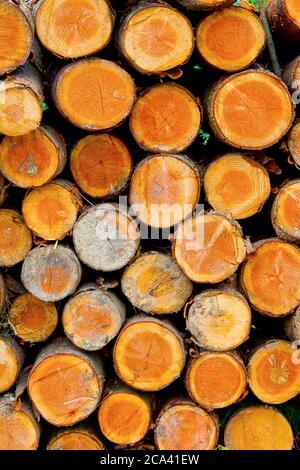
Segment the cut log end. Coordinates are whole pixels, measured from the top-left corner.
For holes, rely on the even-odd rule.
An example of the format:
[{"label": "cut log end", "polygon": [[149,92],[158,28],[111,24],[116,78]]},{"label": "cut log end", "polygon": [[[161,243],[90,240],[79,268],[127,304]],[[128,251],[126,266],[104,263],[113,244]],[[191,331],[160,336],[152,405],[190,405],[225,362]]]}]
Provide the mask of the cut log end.
[{"label": "cut log end", "polygon": [[0,209],[0,231],[1,235],[0,240],[0,266],[11,267],[22,261],[28,254],[32,246],[32,237],[31,232],[18,212],[8,209]]},{"label": "cut log end", "polygon": [[235,222],[222,215],[214,213],[206,214],[202,213],[185,222],[178,228],[173,245],[173,251],[176,261],[190,279],[195,282],[200,283],[219,283],[230,277],[237,270],[239,265],[243,262],[246,256],[245,244],[242,235],[240,226]]},{"label": "cut log end", "polygon": [[290,242],[300,242],[300,180],[291,180],[280,188],[272,207],[272,223],[278,237]]},{"label": "cut log end", "polygon": [[131,217],[117,206],[113,204],[100,204],[93,207],[81,215],[74,227],[73,232],[73,238],[75,249],[81,261],[88,266],[97,271],[110,272],[121,269],[133,259],[140,245],[140,233],[137,225]]},{"label": "cut log end", "polygon": [[21,275],[22,281],[26,289],[33,295],[41,300],[51,302],[61,300],[74,293],[80,282],[82,273],[81,266],[77,257],[71,249],[63,246],[50,245],[46,247],[37,247],[30,252],[24,261]]},{"label": "cut log end", "polygon": [[169,255],[155,252],[151,252],[143,255],[136,259],[125,271],[122,277],[121,282],[122,291],[134,306],[147,313],[156,314],[164,314],[175,313],[182,309],[192,292],[193,287],[192,284]]},{"label": "cut log end", "polygon": [[246,370],[241,360],[237,355],[232,353],[204,352],[190,362],[186,377],[186,387],[192,399],[201,406],[207,409],[214,409],[227,407],[237,402],[246,393],[247,385],[247,375]]},{"label": "cut log end", "polygon": [[27,188],[37,187],[47,183],[60,173],[63,169],[66,163],[67,158],[66,151],[66,146],[63,138],[52,129],[44,126],[23,136],[15,137],[4,137],[0,145],[0,170],[7,179],[18,187]]},{"label": "cut log end", "polygon": [[250,406],[239,411],[231,417],[226,425],[224,439],[226,448],[230,450],[291,450],[293,446],[293,433],[290,425],[286,418],[277,410],[271,407],[263,406]]},{"label": "cut log end", "polygon": [[104,198],[116,195],[126,188],[131,175],[133,164],[131,155],[126,145],[118,137],[108,134],[100,134],[93,136],[88,136],[79,141],[74,148],[71,154],[71,162],[70,160],[71,171],[74,179],[83,192],[94,198]]},{"label": "cut log end", "polygon": [[95,410],[100,400],[103,388],[103,377],[102,366],[99,366],[95,359],[87,355],[71,345],[68,341],[58,341],[52,343],[40,353],[31,371],[28,382],[28,392],[32,401],[39,412],[48,422],[56,426],[70,426],[83,420]]},{"label": "cut log end", "polygon": [[1,46],[0,69],[0,76],[13,71],[25,63],[29,57],[33,42],[33,33],[30,25],[26,17],[18,7],[12,2],[5,0],[0,0],[0,26]]},{"label": "cut log end", "polygon": [[76,188],[70,184],[66,184],[62,181],[57,180],[41,187],[30,191],[25,197],[23,201],[22,210],[25,221],[28,227],[39,237],[46,240],[60,240],[66,237],[71,231],[77,219],[78,213],[82,205],[81,199],[77,193]]},{"label": "cut log end", "polygon": [[273,74],[260,70],[248,70],[233,75],[218,82],[207,95],[207,110],[210,123],[217,137],[225,143],[234,147],[252,150],[260,150],[276,144],[287,132],[291,126],[294,118],[294,106],[285,84]]},{"label": "cut log end", "polygon": [[192,54],[194,45],[194,36],[192,26],[189,21],[183,14],[166,4],[151,4],[143,6],[139,6],[127,16],[122,25],[119,34],[119,41],[121,51],[130,64],[142,73],[149,74],[159,74],[174,68],[185,63]]},{"label": "cut log end", "polygon": [[299,97],[300,89],[300,55],[286,65],[283,71],[282,77],[284,81],[287,85],[292,93],[297,92]]},{"label": "cut log end", "polygon": [[296,246],[277,239],[274,239],[261,242],[256,248],[254,252],[249,255],[247,261],[243,267],[241,277],[242,286],[250,302],[257,311],[268,316],[279,317],[292,313],[299,304],[300,292],[299,280],[300,272],[300,250]]},{"label": "cut log end", "polygon": [[253,393],[263,402],[273,404],[279,404],[284,403],[294,397],[299,393],[300,385],[300,368],[298,355],[297,351],[290,342],[281,340],[274,340],[265,343],[254,351],[249,361],[248,368],[248,373],[249,385]]},{"label": "cut log end", "polygon": [[165,388],[177,378],[179,377],[185,364],[185,352],[182,340],[178,332],[172,326],[165,322],[156,319],[140,316],[142,317],[136,317],[127,324],[121,332],[117,339],[114,349],[113,355],[115,368],[118,375],[125,383],[133,388],[146,391],[155,391]]},{"label": "cut log end", "polygon": [[255,13],[244,8],[234,7],[222,9],[213,13],[200,22],[197,30],[196,43],[199,52],[203,59],[210,65],[218,69],[228,72],[235,72],[249,67],[256,59],[262,51],[264,47],[266,38],[264,28],[261,22]]},{"label": "cut log end", "polygon": [[214,351],[224,351],[234,349],[244,343],[248,338],[250,332],[251,322],[251,310],[245,298],[237,291],[229,289],[214,289],[205,291],[195,297],[188,309],[186,322],[187,328],[191,334],[194,341],[201,347]]},{"label": "cut log end", "polygon": [[[298,167],[300,167],[300,120],[297,120],[295,124],[292,128],[288,136],[287,145],[288,145],[288,149],[292,158],[297,166]],[[300,73],[299,75],[299,84],[300,82]]]},{"label": "cut log end", "polygon": [[271,190],[270,179],[267,170],[253,159],[237,153],[229,153],[214,161],[208,168],[205,174],[204,183],[207,200],[214,210],[222,212],[229,211],[234,219],[243,219],[254,215],[259,212],[264,204],[269,198]]},{"label": "cut log end", "polygon": [[23,351],[20,347],[16,341],[9,337],[4,336],[0,336],[0,355],[1,359],[0,368],[0,393],[3,393],[9,390],[15,383],[18,377],[23,363],[24,357]]},{"label": "cut log end", "polygon": [[36,29],[38,37],[43,46],[59,57],[72,59],[86,56],[94,54],[103,49],[109,42],[112,34],[115,16],[107,0],[62,0],[58,2],[55,0],[43,0],[38,5],[36,15]]},{"label": "cut log end", "polygon": [[99,439],[95,433],[88,429],[85,429],[85,427],[78,426],[78,427],[71,428],[64,430],[62,430],[55,434],[50,440],[47,446],[48,451],[100,451],[105,449],[103,442]]},{"label": "cut log end", "polygon": [[157,421],[154,434],[157,447],[160,450],[213,450],[217,444],[218,436],[218,425],[215,418],[206,411],[200,408],[192,402],[187,401],[181,403],[171,404],[162,410]]},{"label": "cut log end", "polygon": [[72,298],[66,303],[63,313],[62,320],[65,333],[68,338],[77,346],[82,349],[89,351],[94,351],[102,349],[105,346],[117,335],[125,319],[125,307],[114,294],[101,290],[95,286],[90,288],[82,289]]},{"label": "cut log end", "polygon": [[151,408],[149,402],[143,396],[129,391],[119,391],[110,393],[105,397],[100,406],[98,414],[98,419],[100,428],[104,436],[113,443],[121,445],[132,445],[142,440],[148,432],[151,422]]},{"label": "cut log end", "polygon": [[198,169],[194,163],[185,156],[175,155],[156,155],[147,158],[140,163],[133,174],[131,181],[129,198],[130,198],[131,209],[144,224],[158,228],[168,228],[180,222],[189,216],[195,208],[199,200],[201,187],[200,177]]},{"label": "cut log end", "polygon": [[187,8],[191,10],[200,11],[206,11],[215,10],[219,8],[227,7],[233,4],[235,0],[175,0],[179,3]]},{"label": "cut log end", "polygon": [[129,74],[117,64],[113,62],[97,58],[93,58],[77,61],[63,68],[58,74],[54,83],[53,92],[53,97],[58,109],[66,119],[75,125],[84,129],[92,131],[109,129],[121,124],[130,112],[135,99],[135,86],[133,81]]},{"label": "cut log end", "polygon": [[22,404],[21,408],[16,406],[13,396],[9,395],[0,398],[0,450],[7,451],[24,451],[35,450],[38,448],[40,435],[39,426],[31,410],[27,404],[26,405]]},{"label": "cut log end", "polygon": [[8,314],[9,320],[17,336],[25,342],[35,343],[44,341],[50,337],[57,327],[58,319],[58,314],[54,303],[44,302],[31,295],[30,293],[26,293],[17,297],[12,304]]},{"label": "cut log end", "polygon": [[147,151],[156,152],[179,153],[187,148],[196,138],[200,128],[202,118],[200,109],[194,98],[190,92],[181,86],[166,83],[157,85],[151,88],[139,97],[133,108],[130,119],[130,125],[131,131],[135,139],[141,148]]}]

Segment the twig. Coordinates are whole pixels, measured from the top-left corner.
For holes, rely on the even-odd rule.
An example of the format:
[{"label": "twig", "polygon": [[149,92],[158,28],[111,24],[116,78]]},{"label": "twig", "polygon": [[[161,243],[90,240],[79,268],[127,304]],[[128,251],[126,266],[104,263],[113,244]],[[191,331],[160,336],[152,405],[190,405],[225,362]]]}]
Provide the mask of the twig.
[{"label": "twig", "polygon": [[279,63],[273,38],[269,23],[266,12],[266,5],[264,4],[264,0],[259,0],[260,17],[264,27],[266,34],[268,48],[272,64],[272,67],[275,74],[280,78],[281,78],[281,68]]}]

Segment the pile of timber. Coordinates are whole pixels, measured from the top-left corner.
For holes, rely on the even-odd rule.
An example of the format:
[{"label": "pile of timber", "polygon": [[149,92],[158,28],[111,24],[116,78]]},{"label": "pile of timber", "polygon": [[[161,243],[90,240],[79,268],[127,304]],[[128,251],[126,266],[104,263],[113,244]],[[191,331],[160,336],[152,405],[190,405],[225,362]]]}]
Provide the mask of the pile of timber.
[{"label": "pile of timber", "polygon": [[300,358],[297,349],[300,339],[300,107],[300,0],[270,0],[260,12],[244,0],[237,6],[233,0],[121,1],[97,0],[0,0],[0,450],[99,450],[110,449],[209,450],[223,448],[234,450],[290,450],[299,443],[300,430],[290,417],[300,412]]}]

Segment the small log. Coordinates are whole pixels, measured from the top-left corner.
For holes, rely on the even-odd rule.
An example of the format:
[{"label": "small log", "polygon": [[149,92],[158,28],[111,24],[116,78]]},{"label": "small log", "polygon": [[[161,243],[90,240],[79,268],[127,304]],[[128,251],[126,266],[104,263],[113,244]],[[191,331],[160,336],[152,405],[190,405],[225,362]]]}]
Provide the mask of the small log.
[{"label": "small log", "polygon": [[89,351],[96,351],[101,349],[107,345],[118,334],[125,319],[126,313],[125,305],[111,292],[103,290],[96,285],[91,284],[81,288],[66,304],[63,311],[62,320],[64,331],[67,337],[79,348]]},{"label": "small log", "polygon": [[199,356],[191,360],[187,370],[185,382],[188,393],[193,400],[202,407],[209,409],[217,409],[229,406],[237,402],[244,397],[247,392],[247,374],[246,369],[240,356],[235,352],[201,352]]},{"label": "small log", "polygon": [[5,395],[0,398],[0,450],[11,451],[24,451],[35,450],[38,448],[40,436],[40,426],[36,419],[29,403],[23,401],[16,401],[14,395]]},{"label": "small log", "polygon": [[133,306],[147,313],[154,314],[166,314],[175,313],[181,310],[192,293],[193,287],[191,282],[180,269],[170,255],[157,252],[147,252],[134,260],[125,270],[121,279],[121,287],[123,292]]},{"label": "small log", "polygon": [[150,88],[138,97],[137,101],[133,107],[130,119],[130,127],[133,137],[141,148],[147,151],[156,152],[179,153],[187,149],[193,142],[197,136],[200,129],[202,118],[202,111],[194,97],[188,90],[180,85],[169,83],[161,83]]},{"label": "small log", "polygon": [[7,290],[5,282],[1,272],[0,273],[0,314],[2,313],[6,305],[7,294]]},{"label": "small log", "polygon": [[122,381],[132,388],[144,391],[156,391],[165,388],[180,376],[185,364],[185,350],[183,341],[179,332],[170,323],[155,318],[139,315],[131,318],[123,328],[116,341],[113,353],[114,364],[116,372]]},{"label": "small log", "polygon": [[99,438],[95,432],[90,427],[82,425],[71,427],[57,431],[53,434],[49,441],[47,445],[47,451],[98,451],[105,450],[104,444]]},{"label": "small log", "polygon": [[200,176],[198,168],[188,157],[180,155],[161,155],[150,156],[145,159],[137,166],[131,180],[129,199],[131,207],[131,211],[145,224],[157,228],[168,228],[180,222],[190,216],[195,208],[199,200],[201,188]]},{"label": "small log", "polygon": [[1,335],[0,338],[0,393],[7,392],[16,382],[22,367],[24,360],[24,353],[22,349],[15,340],[7,336]]},{"label": "small log", "polygon": [[142,440],[146,435],[152,422],[152,405],[150,396],[135,391],[127,387],[120,383],[113,387],[101,402],[98,413],[98,420],[101,431],[106,438],[115,444],[124,445],[133,445]]},{"label": "small log", "polygon": [[111,129],[121,124],[129,114],[135,100],[135,85],[130,75],[122,68],[114,62],[94,57],[89,59],[83,59],[72,63],[62,68],[58,73],[53,85],[53,99],[59,112],[74,125],[86,130],[93,131]]},{"label": "small log", "polygon": [[157,449],[162,450],[214,450],[218,440],[219,429],[217,417],[201,408],[191,401],[187,400],[174,400],[167,404],[162,410],[156,422],[156,426],[154,431],[154,435]]},{"label": "small log", "polygon": [[274,201],[271,214],[272,216],[272,223],[275,231],[278,237],[290,242],[300,242],[300,179],[293,180],[288,180],[279,190]]},{"label": "small log", "polygon": [[287,317],[284,322],[284,329],[286,334],[291,341],[300,341],[300,307],[298,307],[295,312],[295,313]]},{"label": "small log", "polygon": [[0,133],[10,136],[18,136],[26,134],[38,128],[42,119],[43,109],[43,95],[41,78],[37,70],[29,64],[26,65],[0,81]]},{"label": "small log", "polygon": [[0,266],[10,267],[15,265],[24,260],[31,249],[32,245],[32,236],[30,231],[20,214],[14,210],[6,209],[0,209],[0,231],[1,235],[0,240]]},{"label": "small log", "polygon": [[289,43],[299,44],[300,38],[300,6],[298,0],[269,0],[266,8],[268,16],[272,31],[276,33],[280,39],[285,41]]},{"label": "small log", "polygon": [[263,240],[253,246],[254,251],[249,254],[247,260],[242,269],[241,276],[241,283],[244,291],[250,302],[256,310],[264,315],[275,317],[280,317],[292,313],[299,304],[300,294],[299,275],[300,277],[300,249],[294,245],[288,243],[278,239],[272,239],[268,240]]},{"label": "small log", "polygon": [[201,347],[213,351],[225,351],[237,348],[247,340],[250,334],[251,320],[251,310],[245,298],[236,290],[224,288],[226,289],[215,289],[207,290],[195,296],[192,302],[186,306],[186,325],[188,330],[191,334],[194,342]]},{"label": "small log", "polygon": [[90,135],[85,137],[78,142],[71,152],[70,163],[71,171],[74,179],[83,192],[94,198],[105,198],[115,196],[121,192],[127,187],[132,171],[133,163],[130,151],[122,140],[115,136],[110,134],[100,134],[96,135]]},{"label": "small log", "polygon": [[226,448],[230,450],[291,450],[293,447],[293,432],[290,424],[283,414],[273,407],[260,405],[256,406],[251,406],[238,410],[228,421],[225,428],[224,441]]},{"label": "small log", "polygon": [[183,64],[188,61],[193,51],[194,45],[194,34],[192,26],[188,19],[180,12],[166,3],[161,2],[141,2],[129,12],[122,22],[118,36],[118,44],[121,52],[130,64],[133,67],[141,73],[146,74],[160,74]]},{"label": "small log", "polygon": [[176,0],[178,3],[186,7],[187,9],[197,11],[206,11],[215,10],[219,8],[222,8],[227,7],[233,4],[235,0]]},{"label": "small log", "polygon": [[201,57],[206,63],[215,68],[227,72],[236,72],[247,68],[254,63],[265,47],[266,37],[264,28],[258,16],[252,11],[239,7],[235,6],[219,10],[207,16],[201,20],[196,33],[196,45]]},{"label": "small log", "polygon": [[80,216],[73,230],[73,238],[75,249],[80,260],[88,266],[97,271],[110,272],[121,269],[133,259],[140,245],[140,233],[137,225],[131,217],[125,211],[115,204],[100,204],[92,207]]},{"label": "small log", "polygon": [[275,144],[287,133],[291,126],[295,116],[294,105],[286,85],[276,76],[269,72],[259,69],[250,69],[218,80],[206,94],[206,109],[211,127],[217,138],[226,144],[238,148],[252,150],[261,150]]},{"label": "small log", "polygon": [[292,159],[295,163],[297,168],[300,168],[300,119],[297,119],[294,124],[288,136],[287,141],[287,146],[290,153],[290,155]]},{"label": "small log", "polygon": [[284,69],[283,74],[282,76],[283,80],[289,88],[292,94],[296,93],[295,94],[296,97],[299,101],[300,97],[300,55],[299,55],[292,61],[287,64]]},{"label": "small log", "polygon": [[299,392],[300,388],[300,369],[297,349],[293,347],[292,343],[282,340],[271,340],[264,343],[253,351],[249,360],[248,367],[248,377],[250,389],[262,402],[273,404],[279,404],[284,403],[296,396]]},{"label": "small log", "polygon": [[0,76],[12,72],[21,66],[25,64],[29,57],[33,44],[33,32],[30,23],[22,10],[11,1],[1,0],[0,3],[0,28],[1,46],[0,69]]},{"label": "small log", "polygon": [[43,126],[23,136],[15,137],[4,137],[0,145],[0,169],[3,174],[10,182],[19,187],[26,188],[39,187],[49,182],[62,172],[67,162],[67,153],[64,138],[53,129],[48,126]]},{"label": "small log", "polygon": [[70,234],[78,216],[79,211],[82,207],[82,201],[77,189],[73,184],[63,180],[56,180],[41,187],[34,189],[27,193],[22,204],[22,210],[25,221],[27,225],[35,235],[45,240],[61,240]]},{"label": "small log", "polygon": [[40,0],[35,9],[35,19],[37,36],[45,48],[59,57],[67,59],[73,59],[90,55],[95,54],[104,48],[110,41],[114,27],[115,15],[108,0],[78,0],[74,1],[64,0],[58,2],[55,0]]},{"label": "small log", "polygon": [[104,384],[104,375],[102,361],[98,355],[87,354],[77,348],[73,345],[68,340],[59,338],[51,343],[42,350],[38,355],[29,376],[28,383],[28,393],[38,411],[45,420],[58,427],[65,426],[71,426],[83,420],[91,414],[99,404]]},{"label": "small log", "polygon": [[15,298],[12,303],[8,315],[9,321],[13,328],[15,333],[23,342],[36,343],[45,341],[52,335],[56,328],[58,323],[58,314],[55,304],[51,302],[45,302],[40,300],[29,293],[25,293]]},{"label": "small log", "polygon": [[198,283],[218,283],[223,281],[233,275],[244,260],[246,256],[246,250],[241,228],[237,222],[221,214],[215,213],[201,213],[186,221],[178,227],[173,244],[173,254],[180,267],[191,280]]},{"label": "small log", "polygon": [[234,219],[244,219],[254,215],[260,211],[270,195],[271,189],[270,178],[266,169],[252,158],[242,154],[236,153],[228,153],[213,161],[205,172],[204,182],[205,192],[207,200],[214,210],[222,212],[228,211]]},{"label": "small log", "polygon": [[82,274],[82,269],[79,261],[74,252],[68,247],[57,245],[51,245],[44,247],[39,247],[35,248],[29,253],[24,262],[22,267],[21,278],[24,286],[31,294],[43,301],[50,302],[61,300],[74,293],[80,282]]}]

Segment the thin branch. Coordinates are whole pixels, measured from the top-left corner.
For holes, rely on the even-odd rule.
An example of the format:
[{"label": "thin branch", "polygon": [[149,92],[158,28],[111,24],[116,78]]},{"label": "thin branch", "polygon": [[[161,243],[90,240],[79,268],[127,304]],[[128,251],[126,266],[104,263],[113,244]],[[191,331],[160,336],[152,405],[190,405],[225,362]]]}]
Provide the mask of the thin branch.
[{"label": "thin branch", "polygon": [[266,5],[264,1],[265,0],[259,0],[260,17],[264,27],[266,34],[268,48],[272,64],[272,67],[275,74],[280,78],[281,78],[281,69],[276,51],[276,50],[273,38],[268,19],[266,11]]}]

